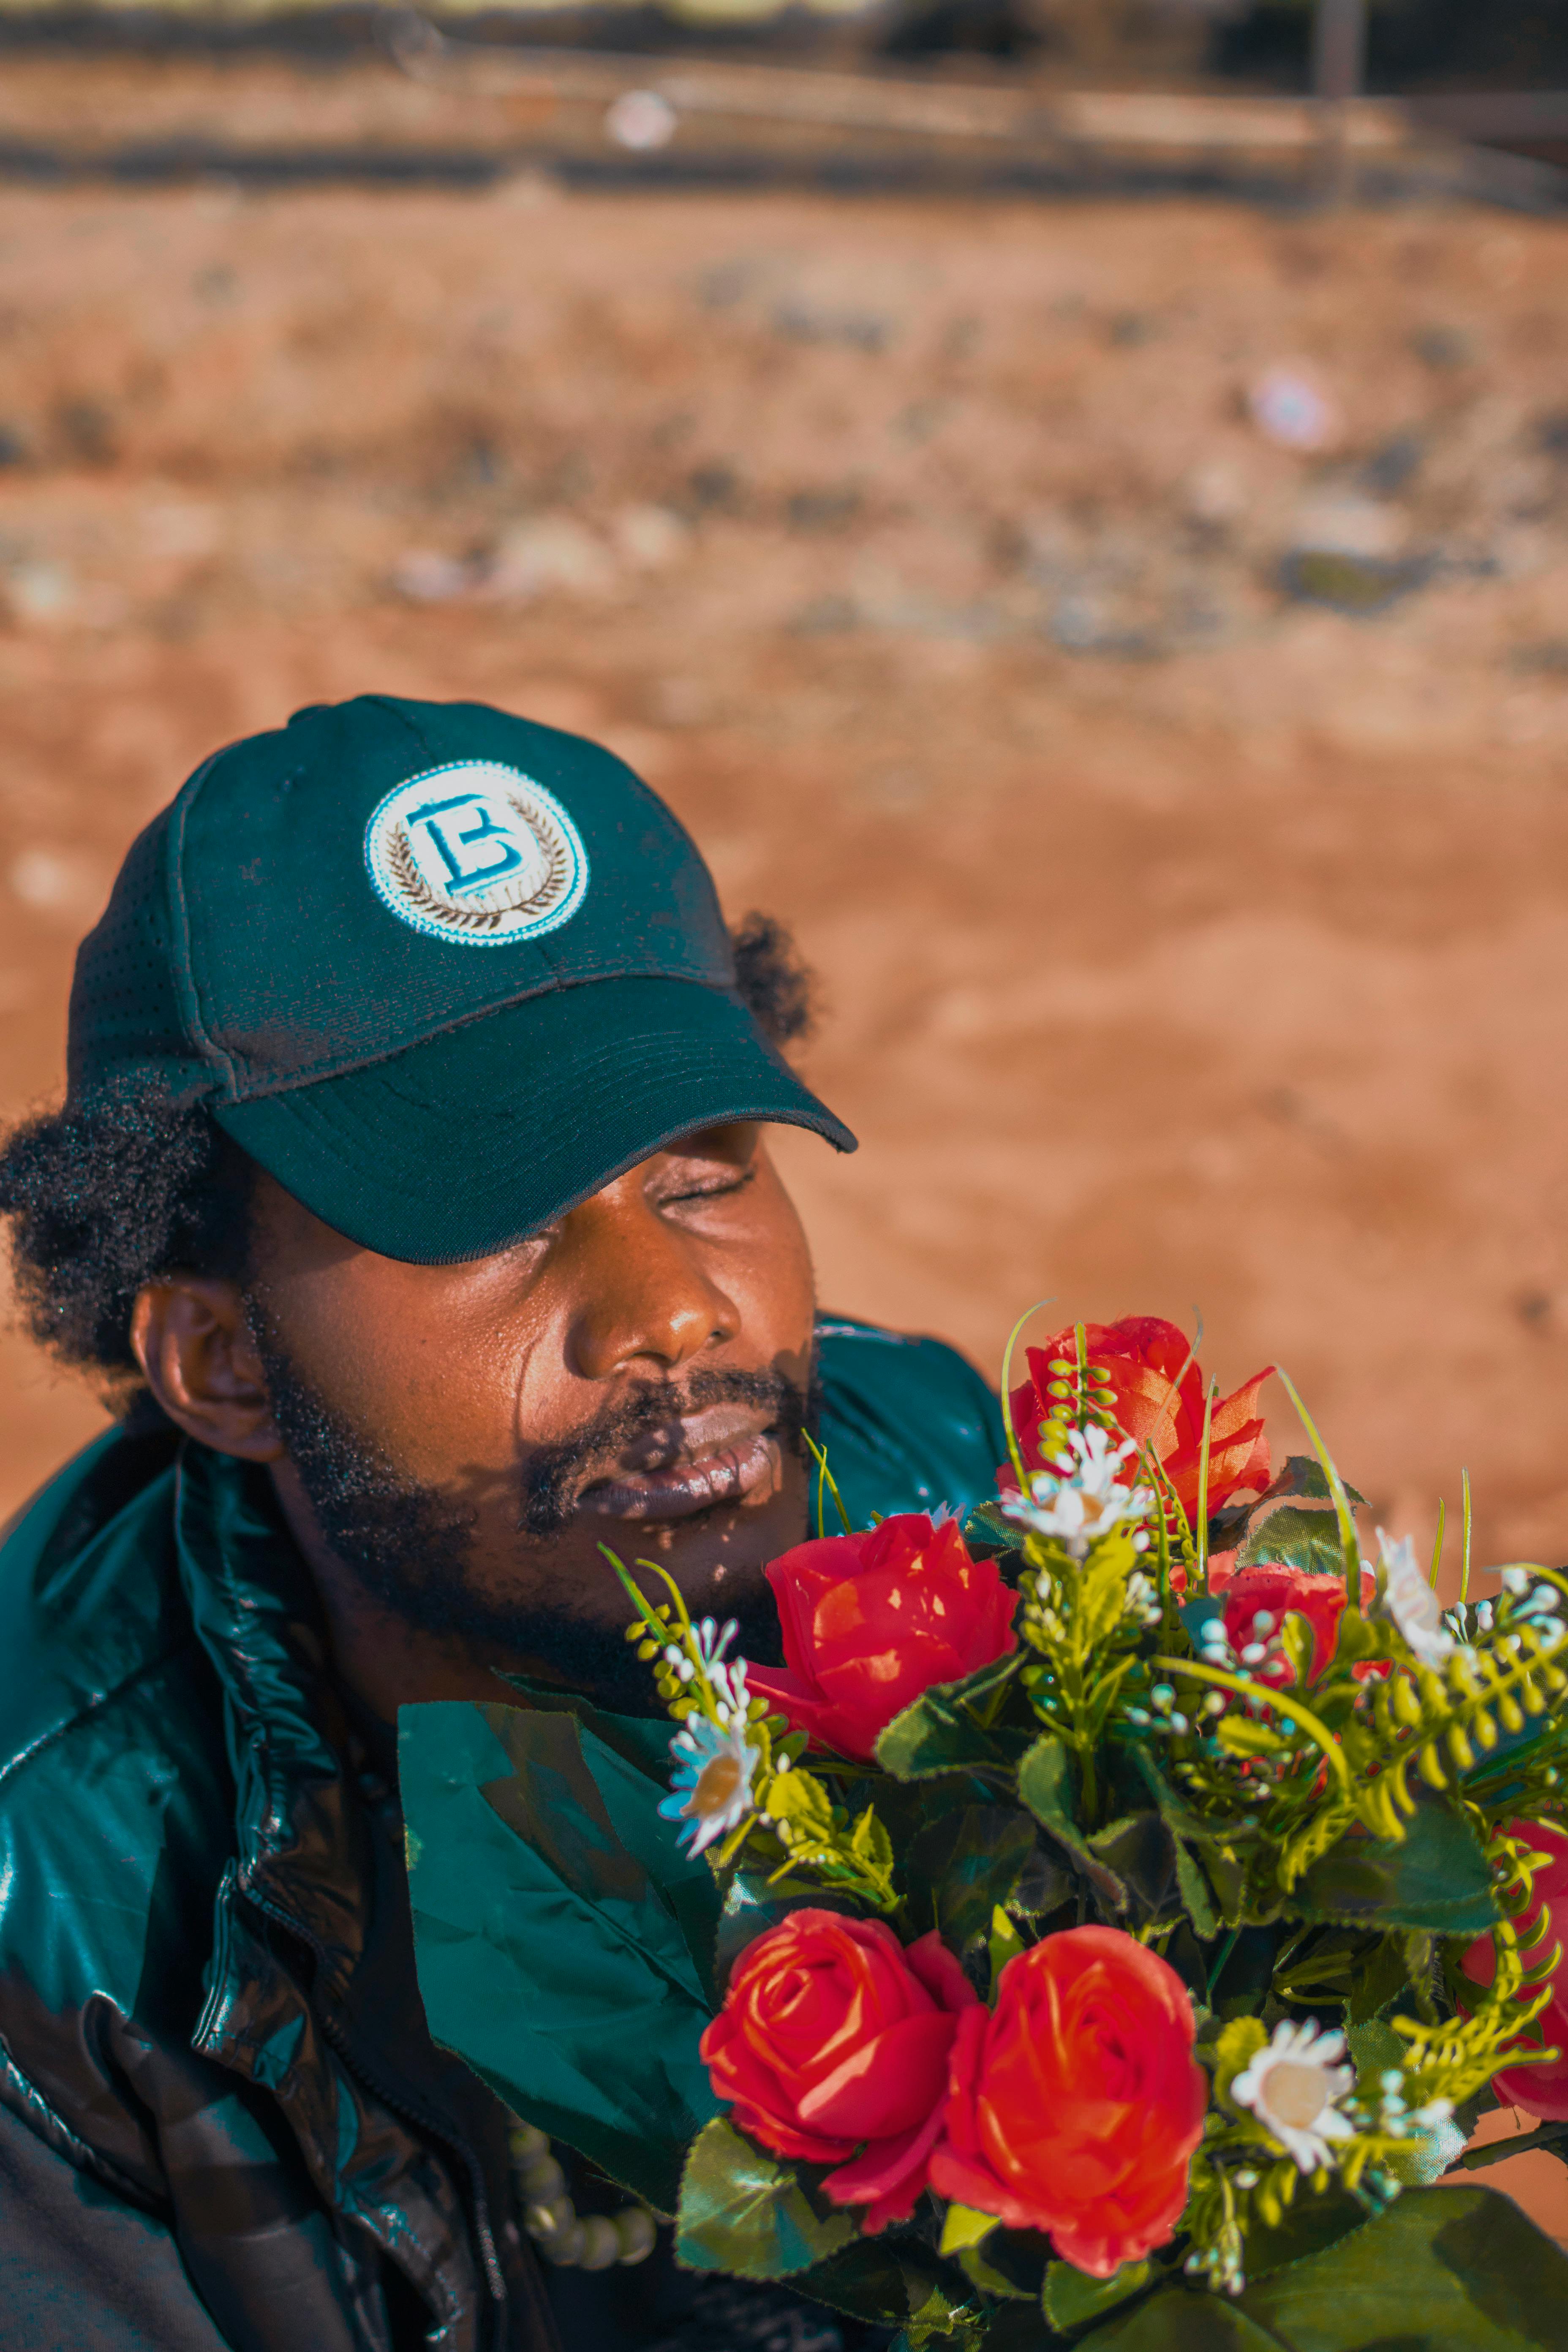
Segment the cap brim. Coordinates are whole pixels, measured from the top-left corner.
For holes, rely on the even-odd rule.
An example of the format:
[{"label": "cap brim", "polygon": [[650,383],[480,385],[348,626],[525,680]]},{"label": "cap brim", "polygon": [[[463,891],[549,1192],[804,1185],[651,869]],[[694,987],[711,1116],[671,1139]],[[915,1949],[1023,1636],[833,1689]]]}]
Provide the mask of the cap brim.
[{"label": "cap brim", "polygon": [[279,1182],[326,1223],[363,1247],[402,1261],[437,1265],[479,1258],[509,1246],[679,1136],[721,1122],[753,1119],[807,1127],[847,1152],[857,1140],[766,1044],[740,998],[695,982],[639,978],[595,982],[552,991],[474,1020],[363,1069],[215,1109],[218,1123]]}]

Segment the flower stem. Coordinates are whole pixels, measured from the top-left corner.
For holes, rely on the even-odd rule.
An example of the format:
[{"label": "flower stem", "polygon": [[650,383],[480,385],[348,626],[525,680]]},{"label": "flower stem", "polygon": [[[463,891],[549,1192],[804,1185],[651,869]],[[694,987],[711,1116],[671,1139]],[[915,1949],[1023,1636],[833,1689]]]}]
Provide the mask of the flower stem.
[{"label": "flower stem", "polygon": [[825,1535],[824,1490],[831,1493],[845,1535],[850,1535],[853,1530],[839,1491],[829,1468],[826,1451],[814,1441],[808,1433],[803,1433],[804,1440],[818,1469],[817,1507],[816,1512],[818,1537]]},{"label": "flower stem", "polygon": [[1033,1317],[1052,1302],[1048,1297],[1035,1303],[1016,1322],[1010,1334],[1005,1349],[1001,1374],[1001,1403],[1009,1457],[1022,1494],[1028,1495],[1026,1472],[1012,1415],[1010,1372],[1013,1356],[1019,1337]]},{"label": "flower stem", "polygon": [[1468,1601],[1471,1568],[1472,1510],[1470,1484],[1467,1468],[1461,1471],[1463,1501],[1461,1606]]},{"label": "flower stem", "polygon": [[1213,1408],[1217,1391],[1217,1381],[1212,1381],[1205,1394],[1198,1475],[1195,1588],[1198,1593],[1206,1597],[1209,1590],[1207,1559],[1208,1531],[1208,1494],[1210,1469],[1209,1453]]}]

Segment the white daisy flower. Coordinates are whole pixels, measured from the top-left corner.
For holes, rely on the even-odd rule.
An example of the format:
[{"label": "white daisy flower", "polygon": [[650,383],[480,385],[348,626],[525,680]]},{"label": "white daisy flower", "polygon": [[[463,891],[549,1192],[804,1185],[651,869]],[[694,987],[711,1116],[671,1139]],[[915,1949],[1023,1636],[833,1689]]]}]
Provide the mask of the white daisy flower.
[{"label": "white daisy flower", "polygon": [[[693,1714],[669,1743],[674,1765],[671,1792],[661,1801],[658,1810],[663,1818],[686,1822],[679,1841],[695,1855],[740,1823],[753,1808],[752,1781],[761,1754],[744,1737],[743,1705],[740,1719],[722,1726]],[[744,1689],[742,1664],[740,1671],[742,1696]]]},{"label": "white daisy flower", "polygon": [[1068,1452],[1057,1457],[1055,1471],[1040,1471],[1030,1475],[1027,1496],[1011,1497],[1001,1506],[1005,1515],[1016,1522],[1062,1542],[1076,1559],[1085,1558],[1091,1543],[1124,1519],[1145,1517],[1153,1500],[1149,1489],[1124,1485],[1118,1476],[1123,1462],[1138,1449],[1131,1440],[1115,1446],[1105,1430],[1094,1425],[1068,1433]]},{"label": "white daisy flower", "polygon": [[1456,1648],[1455,1637],[1444,1622],[1439,1601],[1415,1558],[1412,1538],[1407,1535],[1394,1546],[1381,1528],[1376,1530],[1381,1549],[1384,1583],[1381,1604],[1421,1664],[1429,1667],[1440,1666]]},{"label": "white daisy flower", "polygon": [[1333,2162],[1331,2143],[1353,2137],[1353,2127],[1338,2105],[1354,2088],[1354,2069],[1339,2063],[1345,2056],[1345,2037],[1339,2030],[1322,2031],[1311,2022],[1293,2023],[1286,2020],[1276,2026],[1273,2037],[1230,2084],[1230,2097],[1253,2113],[1285,2147],[1304,2174]]}]

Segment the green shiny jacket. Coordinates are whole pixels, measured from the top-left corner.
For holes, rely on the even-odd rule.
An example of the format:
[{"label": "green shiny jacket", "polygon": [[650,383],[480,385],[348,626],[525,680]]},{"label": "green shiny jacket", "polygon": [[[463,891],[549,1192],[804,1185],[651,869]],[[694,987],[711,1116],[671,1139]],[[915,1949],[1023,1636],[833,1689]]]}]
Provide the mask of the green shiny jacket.
[{"label": "green shiny jacket", "polygon": [[[280,1525],[266,1474],[177,1438],[168,1427],[106,1434],[58,1474],[15,1523],[0,1552],[0,2341],[88,2352],[552,2352],[561,2340],[548,2291],[514,2216],[501,2108],[473,2074],[430,2042],[416,1997],[396,1793],[357,1762],[328,1674],[320,1616],[308,1571]],[[851,1517],[981,1499],[1003,1449],[994,1398],[945,1346],[831,1319],[820,1326],[825,1442]]]}]

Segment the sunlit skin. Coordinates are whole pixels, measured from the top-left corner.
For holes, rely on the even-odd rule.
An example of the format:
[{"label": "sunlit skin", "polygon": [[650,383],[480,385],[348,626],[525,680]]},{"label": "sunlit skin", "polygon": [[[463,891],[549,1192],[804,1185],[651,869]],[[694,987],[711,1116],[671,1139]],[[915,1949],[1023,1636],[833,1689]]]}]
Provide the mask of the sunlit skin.
[{"label": "sunlit skin", "polygon": [[[659,1559],[695,1601],[721,1605],[725,1580],[799,1541],[806,1530],[806,1473],[753,1406],[713,1405],[615,1459],[588,1465],[574,1486],[572,1522],[560,1535],[526,1539],[518,1533],[518,1468],[533,1449],[563,1442],[639,1382],[684,1380],[699,1370],[779,1372],[799,1385],[807,1378],[815,1306],[805,1236],[754,1123],[710,1128],[655,1154],[537,1234],[490,1257],[445,1267],[403,1264],[350,1244],[268,1178],[261,1179],[256,1260],[268,1314],[290,1359],[316,1391],[405,1474],[474,1508],[473,1563],[487,1588],[522,1601],[549,1598],[616,1627],[626,1622],[626,1599],[598,1547]],[[284,1516],[320,1583],[340,1682],[379,1720],[391,1724],[400,1704],[438,1697],[515,1697],[493,1669],[537,1670],[548,1662],[489,1654],[408,1627],[373,1602],[323,1542],[279,1436],[237,1285],[178,1276],[147,1286],[136,1301],[132,1335],[150,1386],[173,1420],[208,1446],[269,1465]]]}]

